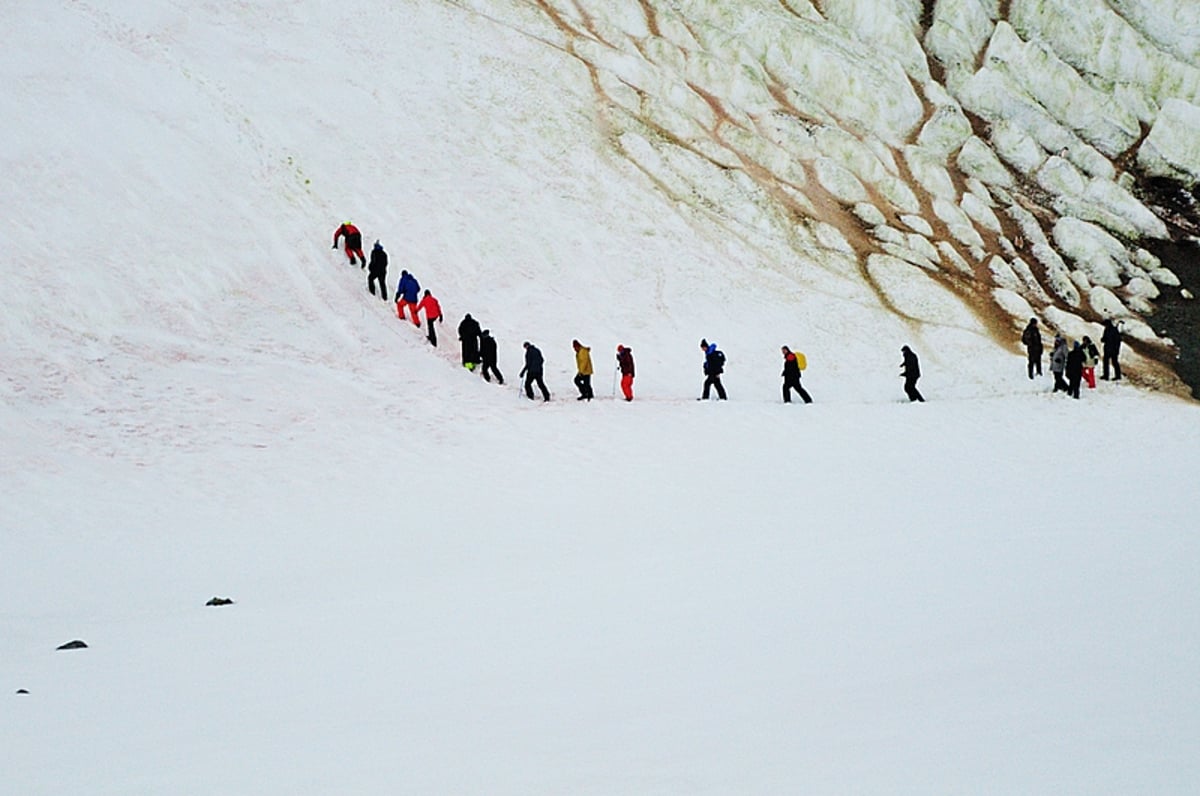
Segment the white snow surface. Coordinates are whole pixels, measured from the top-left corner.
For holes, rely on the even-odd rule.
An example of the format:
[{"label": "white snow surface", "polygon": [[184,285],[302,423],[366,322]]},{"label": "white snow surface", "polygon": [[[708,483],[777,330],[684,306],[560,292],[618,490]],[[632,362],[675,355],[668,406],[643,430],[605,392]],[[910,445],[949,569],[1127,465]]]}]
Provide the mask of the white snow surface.
[{"label": "white snow surface", "polygon": [[[0,205],[6,214],[0,388],[0,792],[313,794],[1195,792],[1200,785],[1200,599],[1196,595],[1198,406],[1111,381],[1073,402],[1026,378],[1021,354],[996,342],[974,311],[924,267],[881,253],[860,266],[836,224],[792,227],[743,174],[712,169],[712,142],[671,149],[606,128],[589,74],[536,4],[415,2],[91,3],[16,1],[4,24]],[[910,37],[879,23],[839,40],[809,3],[792,1],[771,11],[826,38],[819,52],[758,52],[751,22],[692,28],[663,11],[664,37],[741,35],[745,53],[847,90],[837,64],[870,47],[895,55],[872,79],[908,90],[847,105],[856,124],[884,111],[913,127],[909,73],[924,76]],[[439,297],[448,316],[437,351],[364,287],[365,274],[329,248],[334,227],[349,218],[390,251],[389,289],[406,267]],[[817,178],[845,202],[858,202],[865,182],[911,196],[879,142],[839,143],[825,131],[804,141]],[[996,301],[1018,329],[1034,307],[1075,335],[1100,328],[1051,305],[1022,260],[998,260]],[[506,385],[487,384],[458,366],[453,328],[467,311],[496,334]],[[525,402],[515,389],[523,339],[542,346],[555,401]],[[727,352],[729,402],[697,403],[702,335]],[[813,405],[779,403],[779,345],[805,350]],[[572,401],[572,337],[592,346],[597,402]],[[1131,0],[1122,4],[1170,50],[1195,58],[1195,41]],[[639,368],[633,404],[611,399],[615,344],[631,346]],[[598,33],[647,26],[638,2],[590,6]],[[908,343],[922,356],[924,405],[902,401],[899,346]],[[902,226],[946,273],[965,272],[967,250]],[[986,206],[938,200],[969,239]],[[606,81],[662,78],[612,51]],[[968,157],[981,181],[1004,167],[975,137]],[[824,3],[846,25],[872,20],[868,3]],[[884,3],[911,31],[919,3]],[[1045,26],[1049,10],[1016,0],[1029,25]],[[959,157],[936,135],[942,165]],[[77,637],[88,650],[55,651]]]}]

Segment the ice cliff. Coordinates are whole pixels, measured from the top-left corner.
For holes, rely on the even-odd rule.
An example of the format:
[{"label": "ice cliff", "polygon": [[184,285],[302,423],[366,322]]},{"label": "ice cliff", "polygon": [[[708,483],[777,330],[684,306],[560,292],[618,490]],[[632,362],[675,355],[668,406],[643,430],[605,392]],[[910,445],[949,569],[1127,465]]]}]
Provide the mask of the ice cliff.
[{"label": "ice cliff", "polygon": [[1033,314],[1070,333],[1105,317],[1117,317],[1146,353],[1168,362],[1172,345],[1148,324],[1160,291],[1179,290],[1179,279],[1147,250],[1147,242],[1197,233],[1196,213],[1156,200],[1152,185],[1186,193],[1200,183],[1200,4],[1188,0],[538,0],[455,0],[453,4],[529,35],[571,56],[594,102],[606,145],[699,222],[721,227],[731,241],[793,271],[798,285],[842,279],[848,292],[866,288],[897,312],[919,321],[929,312],[905,306],[906,272],[919,273],[968,303],[1001,340]]}]

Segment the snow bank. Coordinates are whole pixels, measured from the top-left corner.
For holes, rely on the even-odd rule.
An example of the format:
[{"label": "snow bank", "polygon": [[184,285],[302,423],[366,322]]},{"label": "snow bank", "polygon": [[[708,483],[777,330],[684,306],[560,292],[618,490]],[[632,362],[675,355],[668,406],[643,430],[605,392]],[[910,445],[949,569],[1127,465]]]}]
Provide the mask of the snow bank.
[{"label": "snow bank", "polygon": [[1200,106],[1179,100],[1171,99],[1163,103],[1161,110],[1145,140],[1139,148],[1137,158],[1138,165],[1151,175],[1168,177],[1179,181],[1191,190],[1200,184]]}]

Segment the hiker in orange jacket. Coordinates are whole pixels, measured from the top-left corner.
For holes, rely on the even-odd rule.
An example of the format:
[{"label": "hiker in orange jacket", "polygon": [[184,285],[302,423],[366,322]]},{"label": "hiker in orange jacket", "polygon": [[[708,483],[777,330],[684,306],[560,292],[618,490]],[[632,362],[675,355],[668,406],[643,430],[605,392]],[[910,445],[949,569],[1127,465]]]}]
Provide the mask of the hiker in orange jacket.
[{"label": "hiker in orange jacket", "polygon": [[414,319],[418,313],[424,310],[428,329],[427,339],[435,348],[437,345],[437,337],[434,322],[442,322],[442,314],[439,302],[435,297],[433,297],[429,290],[425,290],[422,299],[416,306],[413,312]]},{"label": "hiker in orange jacket", "polygon": [[349,221],[346,221],[335,230],[332,248],[337,249],[339,238],[344,238],[344,249],[351,265],[355,265],[355,254],[361,263],[360,268],[365,268],[367,260],[362,250],[362,235],[358,228]]}]

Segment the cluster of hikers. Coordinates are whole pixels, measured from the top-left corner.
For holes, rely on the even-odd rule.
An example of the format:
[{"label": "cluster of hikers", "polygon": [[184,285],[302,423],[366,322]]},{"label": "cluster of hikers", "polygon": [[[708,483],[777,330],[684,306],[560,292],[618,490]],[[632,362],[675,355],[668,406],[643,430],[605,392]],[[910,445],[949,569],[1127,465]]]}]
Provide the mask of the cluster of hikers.
[{"label": "cluster of hikers", "polygon": [[[1062,391],[1079,399],[1081,382],[1086,380],[1090,389],[1095,387],[1095,366],[1101,362],[1100,351],[1087,335],[1068,349],[1066,338],[1057,333],[1049,361],[1054,380],[1054,392]],[[361,231],[348,220],[334,232],[333,249],[341,242],[350,264],[366,270],[368,292],[388,302],[387,279],[388,255],[376,239],[369,259],[363,255]],[[398,317],[420,328],[420,312],[425,314],[427,340],[436,348],[438,340],[435,324],[444,323],[440,304],[427,288],[423,293],[415,276],[403,269],[393,297]],[[462,363],[467,370],[478,370],[489,383],[493,375],[500,385],[505,381],[497,366],[497,341],[468,312],[457,327]],[[700,400],[708,400],[714,390],[718,400],[728,399],[721,379],[727,360],[716,344],[701,338],[704,380]],[[807,405],[813,400],[801,383],[801,374],[807,366],[805,355],[782,345],[782,402],[790,404],[792,391]],[[519,375],[524,381],[524,394],[532,401],[536,385],[544,402],[552,397],[544,382],[544,356],[534,344],[524,341],[524,366]],[[577,373],[573,381],[579,393],[577,401],[591,401],[595,396],[591,381],[594,371],[590,348],[573,339]],[[1117,380],[1122,379],[1118,358],[1123,336],[1111,320],[1106,320],[1101,338],[1103,349],[1103,380],[1108,380],[1111,363]],[[901,348],[900,376],[904,379],[904,391],[910,402],[925,402],[916,385],[921,375],[919,359],[907,344]],[[1028,379],[1042,375],[1043,342],[1036,318],[1031,318],[1021,337],[1028,353]],[[616,346],[616,368],[624,401],[632,401],[635,370],[632,349],[624,345]]]},{"label": "cluster of hikers", "polygon": [[[1053,346],[1050,356],[1050,367],[1054,380],[1053,392],[1064,392],[1076,399],[1080,398],[1081,383],[1086,381],[1090,390],[1096,387],[1095,367],[1099,364],[1103,364],[1102,380],[1110,380],[1110,364],[1114,380],[1118,381],[1122,378],[1119,356],[1123,338],[1120,330],[1111,319],[1105,319],[1101,339],[1103,355],[1089,336],[1085,335],[1068,349],[1068,342],[1061,333],[1055,335]],[[1041,360],[1044,350],[1041,332],[1036,318],[1031,318],[1022,335],[1022,342],[1027,352],[1027,373],[1030,380],[1043,374]]]}]

